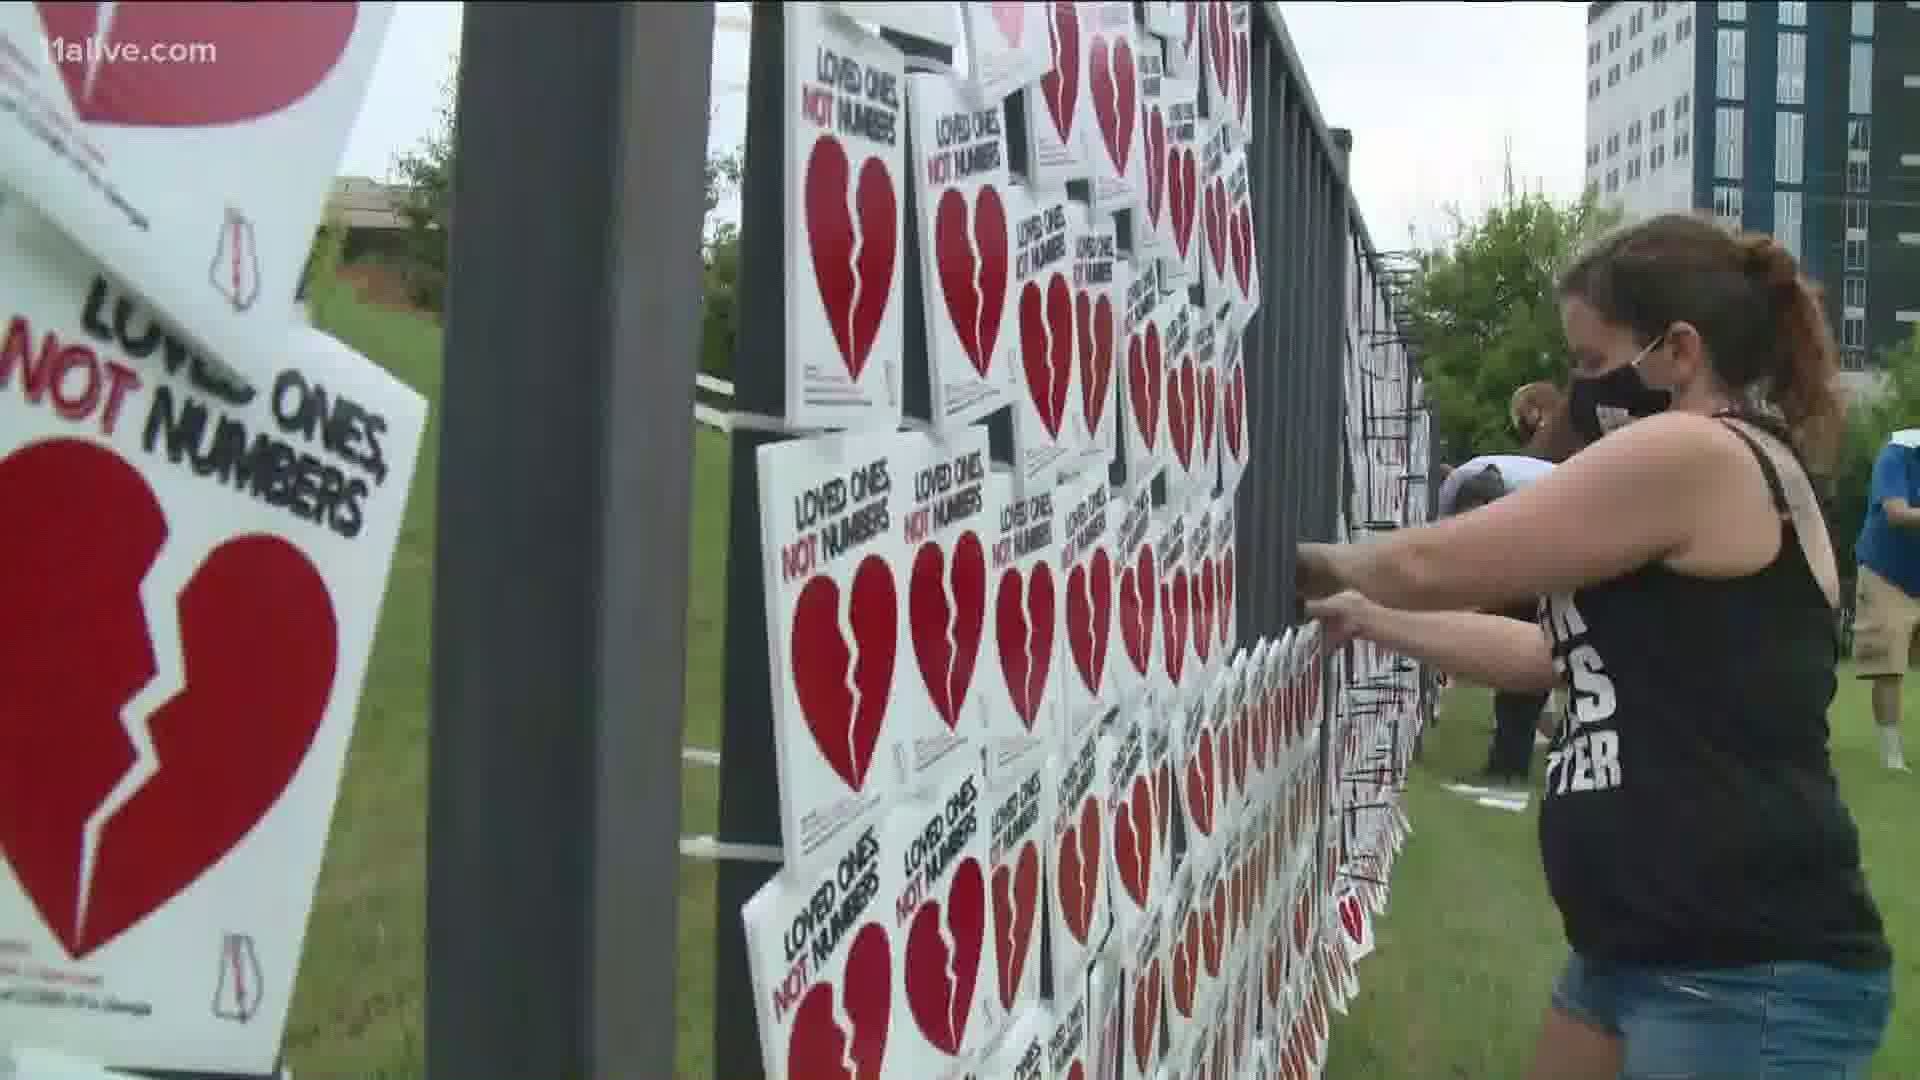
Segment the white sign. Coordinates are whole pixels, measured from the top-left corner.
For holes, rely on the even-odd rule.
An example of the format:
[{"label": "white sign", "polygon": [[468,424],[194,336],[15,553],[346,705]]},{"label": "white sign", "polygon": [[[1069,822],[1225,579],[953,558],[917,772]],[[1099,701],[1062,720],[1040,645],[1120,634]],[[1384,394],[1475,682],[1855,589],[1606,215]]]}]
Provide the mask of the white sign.
[{"label": "white sign", "polygon": [[1228,173],[1235,153],[1232,131],[1224,125],[1209,124],[1201,151],[1200,186],[1201,249],[1198,253],[1202,271],[1201,279],[1206,310],[1212,316],[1238,301],[1240,295],[1234,277],[1235,271],[1231,261],[1232,251],[1233,201],[1229,198]]},{"label": "white sign", "polygon": [[978,100],[964,81],[944,74],[918,73],[908,76],[917,212],[930,421],[935,430],[951,430],[971,423],[1006,404],[1018,357],[1018,340],[1010,324],[1012,260],[1004,111],[998,102]]},{"label": "white sign", "polygon": [[766,610],[786,866],[791,873],[807,878],[820,866],[829,842],[882,807],[907,778],[894,750],[909,730],[926,731],[930,721],[907,712],[920,702],[894,707],[899,681],[917,677],[902,670],[911,645],[903,611],[908,572],[903,530],[914,476],[926,465],[928,442],[918,434],[887,432],[791,439],[758,449]]},{"label": "white sign", "polygon": [[1051,925],[1049,936],[1053,986],[1062,987],[1084,979],[1093,950],[1103,942],[1111,920],[1108,901],[1107,840],[1102,803],[1107,794],[1106,757],[1101,751],[1102,736],[1097,726],[1089,727],[1082,738],[1063,745],[1053,765],[1058,779],[1052,850],[1048,866],[1052,894],[1048,905]]},{"label": "white sign", "polygon": [[1112,682],[1111,700],[1122,705],[1146,693],[1152,684],[1158,573],[1152,533],[1153,510],[1151,490],[1143,487],[1129,503],[1120,504],[1109,511],[1120,516],[1114,535],[1114,564],[1115,628],[1118,642],[1109,664]]},{"label": "white sign", "polygon": [[1162,1058],[1162,1022],[1168,998],[1169,966],[1165,929],[1162,913],[1157,907],[1140,915],[1130,952],[1126,955],[1128,975],[1126,1001],[1127,1010],[1125,1068],[1123,1075],[1134,1080],[1156,1080]]},{"label": "white sign", "polygon": [[1151,39],[1142,39],[1147,42],[1138,61],[1140,74],[1140,114],[1141,190],[1134,220],[1134,246],[1136,255],[1162,255],[1172,247],[1171,217],[1169,213],[1168,170],[1169,149],[1167,108],[1162,99],[1165,83],[1164,63],[1159,45]]},{"label": "white sign", "polygon": [[1227,198],[1229,209],[1226,221],[1228,264],[1233,285],[1234,326],[1244,326],[1258,308],[1261,296],[1257,248],[1253,223],[1252,200],[1247,152],[1243,149],[1235,152],[1227,167]]},{"label": "white sign", "polygon": [[786,100],[794,111],[785,127],[786,238],[786,422],[801,429],[895,427],[901,417],[902,292],[905,159],[905,62],[900,51],[819,4],[796,4],[784,9]]},{"label": "white sign", "polygon": [[991,834],[989,891],[992,911],[995,996],[1003,1013],[1018,1014],[1038,1002],[1041,983],[1041,944],[1047,857],[1052,841],[1052,818],[1057,800],[1054,776],[1045,757],[1033,757],[1013,768],[999,769],[990,787],[989,824]]},{"label": "white sign", "polygon": [[1223,321],[1215,331],[1222,365],[1221,440],[1221,494],[1230,500],[1236,493],[1250,457],[1250,440],[1243,331]]},{"label": "white sign", "polygon": [[1082,406],[1076,387],[1076,318],[1073,276],[1077,238],[1084,229],[1084,207],[1069,200],[1064,189],[1035,193],[1015,223],[1016,315],[1021,355],[1021,375],[1013,412],[1015,479],[1023,496],[1048,491],[1081,448]]},{"label": "white sign", "polygon": [[1027,0],[999,0],[995,2],[970,2],[962,5],[972,80],[981,99],[999,103],[1002,99],[1038,81],[1052,66],[1048,5]]},{"label": "white sign", "polygon": [[9,300],[0,334],[0,566],[0,857],[0,1045],[24,1043],[122,1067],[266,1074],[278,1056],[316,881],[425,422],[425,400],[364,357],[315,329],[285,326],[273,355],[243,357],[257,384],[241,389],[207,379],[186,345],[111,281],[67,238],[17,202],[0,214],[0,281]]},{"label": "white sign", "polygon": [[1197,83],[1167,77],[1162,78],[1160,101],[1166,115],[1166,163],[1165,178],[1170,248],[1161,259],[1162,289],[1170,292],[1200,273],[1202,178],[1200,157],[1206,132],[1205,123],[1199,119],[1196,101]]},{"label": "white sign", "polygon": [[1199,468],[1200,374],[1194,350],[1197,324],[1201,321],[1199,311],[1188,303],[1183,289],[1163,298],[1155,320],[1163,340],[1164,393],[1162,399],[1167,425],[1166,492],[1169,505],[1184,508],[1189,501],[1192,476]]},{"label": "white sign", "polygon": [[1209,502],[1215,497],[1219,478],[1220,388],[1218,322],[1206,316],[1200,309],[1190,308],[1192,333],[1192,358],[1196,375],[1194,400],[1190,415],[1193,422],[1193,450],[1187,478],[1185,497],[1198,507]]},{"label": "white sign", "polygon": [[1118,442],[1118,354],[1131,262],[1120,257],[1117,235],[1111,214],[1097,211],[1089,215],[1090,225],[1076,237],[1074,262],[1075,384],[1079,398],[1079,452],[1064,465],[1063,473],[1087,472],[1105,481],[1116,454]]},{"label": "white sign", "polygon": [[1156,719],[1137,706],[1118,711],[1107,735],[1108,769],[1107,811],[1111,828],[1111,867],[1116,887],[1112,893],[1116,939],[1129,942],[1142,929],[1149,914],[1158,908],[1156,872],[1163,854],[1159,849],[1147,728]]},{"label": "white sign", "polygon": [[899,3],[886,0],[828,0],[828,4],[846,17],[865,21],[906,35],[951,48],[960,43],[960,31],[952,4],[938,3]]},{"label": "white sign", "polygon": [[1112,523],[1116,512],[1103,474],[1057,488],[1064,516],[1057,573],[1065,588],[1065,626],[1067,671],[1063,673],[1066,735],[1076,735],[1083,726],[1100,721],[1112,703],[1113,638],[1117,620]]},{"label": "white sign", "polygon": [[1140,118],[1141,82],[1139,59],[1141,44],[1136,36],[1132,0],[1089,0],[1080,4],[1087,38],[1087,93],[1093,121],[1081,134],[1087,148],[1093,206],[1108,211],[1131,209],[1145,188]]},{"label": "white sign", "polygon": [[269,4],[213,3],[9,3],[0,6],[0,185],[16,192],[100,263],[117,286],[158,312],[171,331],[248,380],[273,377],[264,367],[284,350],[297,290],[342,149],[356,118],[391,15],[392,3]]},{"label": "white sign", "polygon": [[1164,519],[1153,543],[1159,582],[1159,663],[1149,691],[1165,708],[1178,709],[1185,700],[1192,647],[1189,643],[1192,626],[1191,567],[1197,568],[1198,561],[1189,550],[1186,521],[1177,511]]},{"label": "white sign", "polygon": [[1126,295],[1123,328],[1125,366],[1120,378],[1124,384],[1122,434],[1124,485],[1129,492],[1150,490],[1152,480],[1159,474],[1170,454],[1167,431],[1164,339],[1158,313],[1160,300],[1159,261],[1149,258],[1136,259]]},{"label": "white sign", "polygon": [[1052,492],[1021,498],[1013,497],[1004,478],[1000,478],[998,530],[993,534],[989,552],[994,652],[998,659],[998,678],[987,677],[981,688],[998,761],[1005,762],[1032,752],[1051,753],[1058,743],[1064,724],[1064,691],[1059,659],[1065,634],[1063,585],[1055,563],[1062,527]]},{"label": "white sign", "polygon": [[1038,186],[1054,186],[1087,178],[1089,167],[1085,130],[1093,124],[1087,73],[1090,62],[1091,29],[1083,25],[1082,0],[1048,0],[1040,4],[1047,33],[1048,69],[1037,82],[1025,89],[1024,112],[1028,137],[1029,181]]}]

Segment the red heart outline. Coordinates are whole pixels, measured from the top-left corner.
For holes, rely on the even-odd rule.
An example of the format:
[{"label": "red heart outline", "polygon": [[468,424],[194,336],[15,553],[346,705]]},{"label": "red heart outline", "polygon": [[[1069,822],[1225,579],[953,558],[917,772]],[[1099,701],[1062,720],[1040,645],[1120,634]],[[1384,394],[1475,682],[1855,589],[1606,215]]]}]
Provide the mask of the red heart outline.
[{"label": "red heart outline", "polygon": [[1150,321],[1130,338],[1128,354],[1128,390],[1134,434],[1149,455],[1155,450],[1159,435],[1162,386],[1162,350],[1159,326]]},{"label": "red heart outline", "polygon": [[949,568],[941,543],[931,540],[922,543],[913,563],[909,584],[909,613],[910,631],[918,667],[935,709],[950,730],[956,730],[971,682],[984,627],[986,575],[985,549],[977,534],[968,529],[954,543],[953,560]]},{"label": "red heart outline", "polygon": [[[885,558],[875,553],[862,559],[851,579],[847,620],[855,638],[852,648],[841,636],[841,588],[830,574],[817,574],[803,586],[793,608],[790,635],[791,668],[798,702],[817,746],[826,761],[852,791],[863,790],[880,736],[893,683],[899,610],[892,570]],[[847,673],[851,664],[853,691],[848,688]]]},{"label": "red heart outline", "polygon": [[1192,463],[1195,418],[1193,397],[1198,393],[1194,385],[1194,369],[1190,354],[1167,369],[1166,401],[1170,442],[1182,470],[1190,470]]},{"label": "red heart outline", "polygon": [[1097,698],[1104,686],[1105,666],[1113,613],[1113,573],[1111,561],[1104,546],[1095,550],[1087,562],[1075,565],[1069,573],[1067,589],[1068,638],[1076,669],[1087,692]]},{"label": "red heart outline", "polygon": [[[153,648],[173,628],[150,626],[142,589],[172,530],[152,489],[134,467],[106,447],[54,437],[0,457],[0,506],[6,507],[7,528],[0,531],[0,605],[14,630],[0,663],[0,851],[49,929],[73,960],[84,960],[184,892],[237,846],[278,802],[311,748],[330,702],[339,656],[338,620],[327,584],[305,554],[278,536],[242,533],[211,547],[165,616],[177,618],[178,666]],[[180,682],[178,690],[143,719],[151,749],[138,755],[124,711],[157,675]],[[152,771],[97,831],[90,880],[87,876],[87,825],[143,760]]]},{"label": "red heart outline", "polygon": [[1158,1047],[1160,1006],[1164,991],[1161,961],[1155,956],[1145,970],[1136,977],[1134,989],[1134,1006],[1132,1018],[1132,1039],[1135,1062],[1142,1073],[1146,1073],[1156,1054]]},{"label": "red heart outline", "polygon": [[1050,274],[1043,297],[1039,283],[1031,281],[1023,286],[1019,304],[1019,314],[1023,365],[1029,398],[1041,423],[1051,439],[1059,440],[1072,376],[1074,349],[1074,311],[1072,291],[1063,273]]},{"label": "red heart outline", "polygon": [[984,876],[979,860],[970,857],[960,860],[952,872],[945,899],[931,898],[921,904],[912,919],[907,942],[904,976],[909,1009],[927,1043],[953,1057],[958,1055],[965,1038],[984,944],[987,912]]},{"label": "red heart outline", "polygon": [[1226,281],[1226,231],[1228,212],[1224,180],[1216,176],[1204,191],[1204,224],[1206,233],[1205,240],[1211,260],[1214,282]]},{"label": "red heart outline", "polygon": [[1208,56],[1218,97],[1224,102],[1230,99],[1232,90],[1233,66],[1230,16],[1225,0],[1212,0],[1208,15]]},{"label": "red heart outline", "polygon": [[1137,78],[1132,48],[1123,37],[1110,42],[1106,35],[1096,33],[1092,36],[1089,77],[1096,119],[1106,151],[1118,178],[1125,181],[1130,163],[1137,97]]},{"label": "red heart outline", "polygon": [[1155,556],[1151,545],[1143,542],[1136,553],[1134,561],[1121,569],[1119,588],[1119,616],[1124,650],[1136,674],[1144,678],[1150,671],[1153,637],[1155,599],[1158,591],[1155,570]]},{"label": "red heart outline", "polygon": [[1214,610],[1216,583],[1213,559],[1209,556],[1204,558],[1198,571],[1191,576],[1192,605],[1195,628],[1192,639],[1197,658],[1204,665],[1210,658],[1214,633]]},{"label": "red heart outline", "polygon": [[1090,796],[1083,800],[1078,820],[1061,833],[1056,859],[1057,867],[1056,879],[1060,911],[1069,933],[1082,946],[1087,945],[1098,891],[1101,850],[1101,819],[1096,798]]},{"label": "red heart outline", "polygon": [[1224,405],[1225,439],[1229,451],[1236,465],[1243,464],[1247,436],[1245,408],[1245,384],[1244,363],[1236,363],[1228,379]]},{"label": "red heart outline", "polygon": [[1253,302],[1252,273],[1254,254],[1253,237],[1250,206],[1244,202],[1230,216],[1230,227],[1233,250],[1233,263],[1239,294],[1242,301],[1248,303]]},{"label": "red heart outline", "polygon": [[1003,202],[996,188],[986,184],[976,191],[970,212],[965,194],[956,187],[943,192],[934,218],[934,254],[946,311],[964,352],[979,375],[988,377],[1003,318],[1009,277],[1009,231]]},{"label": "red heart outline", "polygon": [[1143,102],[1141,106],[1141,123],[1145,140],[1143,165],[1145,170],[1146,191],[1145,196],[1146,219],[1150,229],[1157,230],[1161,227],[1166,191],[1167,169],[1167,136],[1164,112],[1158,103],[1150,104]]},{"label": "red heart outline", "polygon": [[1174,228],[1174,240],[1179,259],[1188,260],[1200,196],[1196,156],[1191,146],[1170,147],[1167,153],[1169,196],[1169,207]]},{"label": "red heart outline", "polygon": [[1192,1020],[1194,1016],[1195,992],[1198,972],[1201,930],[1198,911],[1190,908],[1172,951],[1172,994],[1174,1007],[1184,1019]]},{"label": "red heart outline", "polygon": [[[885,930],[877,923],[866,923],[854,936],[838,986],[825,979],[812,985],[794,1012],[788,1043],[787,1074],[793,1076],[820,1077],[826,1080],[879,1080],[885,1057],[893,995],[891,949]],[[850,1037],[839,1024],[835,999],[837,989],[841,991],[846,1014],[854,1029]],[[850,1071],[845,1067],[849,1061],[856,1067]]]},{"label": "red heart outline", "polygon": [[1217,800],[1215,768],[1214,734],[1211,727],[1203,730],[1186,766],[1185,785],[1189,825],[1203,837],[1210,837],[1214,829]]},{"label": "red heart outline", "polygon": [[1053,122],[1055,133],[1063,144],[1071,140],[1081,80],[1078,12],[1072,0],[1056,0],[1048,5],[1047,22],[1052,66],[1039,82],[1039,88]]},{"label": "red heart outline", "polygon": [[1012,1010],[1022,981],[1029,952],[1038,904],[1039,874],[1039,857],[1037,845],[1029,839],[1023,846],[1013,867],[1004,864],[995,868],[993,876],[993,915],[995,930],[995,949],[1000,1001],[1004,1010]]},{"label": "red heart outline", "polygon": [[[278,4],[204,2],[116,4],[103,44],[125,55],[161,55],[187,41],[195,46],[193,63],[102,62],[95,65],[77,50],[54,61],[78,118],[89,124],[152,128],[209,127],[241,124],[279,113],[306,99],[335,70],[351,39],[361,5],[357,3]],[[35,4],[49,39],[75,44],[97,40],[106,3],[41,1]]]},{"label": "red heart outline", "polygon": [[1032,731],[1044,699],[1052,660],[1055,619],[1053,570],[1043,561],[1033,563],[1024,582],[1017,567],[1010,567],[1002,573],[996,596],[996,639],[1004,680],[1015,708],[1028,731]]},{"label": "red heart outline", "polygon": [[1162,583],[1161,610],[1163,668],[1172,686],[1177,689],[1181,686],[1187,646],[1189,608],[1190,598],[1186,572],[1183,567]]},{"label": "red heart outline", "polygon": [[[890,297],[898,239],[899,217],[893,178],[879,157],[870,156],[862,163],[855,188],[847,152],[836,137],[822,134],[815,142],[808,157],[804,179],[805,222],[811,258],[824,313],[850,378],[858,381],[869,359]],[[878,282],[889,286],[876,289],[863,286]]]},{"label": "red heart outline", "polygon": [[1210,980],[1220,978],[1223,948],[1224,894],[1220,879],[1216,878],[1215,887],[1211,902],[1203,905],[1201,911],[1201,956],[1203,969]]},{"label": "red heart outline", "polygon": [[1115,312],[1112,298],[1103,293],[1094,298],[1090,290],[1081,290],[1076,294],[1075,307],[1083,414],[1089,437],[1098,438],[1106,414],[1114,366]]},{"label": "red heart outline", "polygon": [[1351,893],[1339,900],[1338,909],[1340,920],[1348,936],[1356,946],[1362,944],[1365,936],[1364,916],[1358,899]]},{"label": "red heart outline", "polygon": [[1139,910],[1147,910],[1150,897],[1154,836],[1151,787],[1146,776],[1142,774],[1136,777],[1130,789],[1129,798],[1121,800],[1114,810],[1114,843],[1116,870],[1125,892]]}]

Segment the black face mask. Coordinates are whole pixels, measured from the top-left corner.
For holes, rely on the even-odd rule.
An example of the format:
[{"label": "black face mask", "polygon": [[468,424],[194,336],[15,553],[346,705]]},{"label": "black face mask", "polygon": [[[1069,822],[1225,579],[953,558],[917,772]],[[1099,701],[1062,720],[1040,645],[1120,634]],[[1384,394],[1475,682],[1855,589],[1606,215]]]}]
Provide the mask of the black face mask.
[{"label": "black face mask", "polygon": [[1627,364],[1597,377],[1573,377],[1570,388],[1570,419],[1576,431],[1589,443],[1632,420],[1665,411],[1671,404],[1671,392],[1647,386],[1634,365]]}]

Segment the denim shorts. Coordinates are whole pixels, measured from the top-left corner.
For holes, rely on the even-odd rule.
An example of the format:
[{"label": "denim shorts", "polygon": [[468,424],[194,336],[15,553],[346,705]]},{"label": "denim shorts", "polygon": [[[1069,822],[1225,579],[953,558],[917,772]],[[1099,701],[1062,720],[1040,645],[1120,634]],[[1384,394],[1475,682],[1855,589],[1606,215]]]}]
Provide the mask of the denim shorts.
[{"label": "denim shorts", "polygon": [[1779,963],[1727,969],[1656,969],[1589,962],[1574,954],[1554,990],[1552,1002],[1558,1011],[1622,1039],[1624,1080],[1793,1077],[1814,1080],[1865,1078],[1889,1022],[1893,984],[1889,970],[1859,972],[1806,963]]}]

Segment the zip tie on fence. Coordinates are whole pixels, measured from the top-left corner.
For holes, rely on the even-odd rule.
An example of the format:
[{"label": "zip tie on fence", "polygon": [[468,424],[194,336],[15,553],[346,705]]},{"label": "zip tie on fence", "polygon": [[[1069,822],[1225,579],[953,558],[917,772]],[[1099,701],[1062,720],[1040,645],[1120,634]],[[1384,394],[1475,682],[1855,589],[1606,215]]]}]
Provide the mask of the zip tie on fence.
[{"label": "zip tie on fence", "polygon": [[730,428],[777,435],[805,436],[819,433],[811,430],[796,429],[782,418],[746,411],[736,410],[728,413]]},{"label": "zip tie on fence", "polygon": [[708,834],[680,837],[680,854],[684,857],[713,861],[746,862],[778,865],[784,861],[784,853],[781,847],[774,845],[750,844],[721,841]]}]

